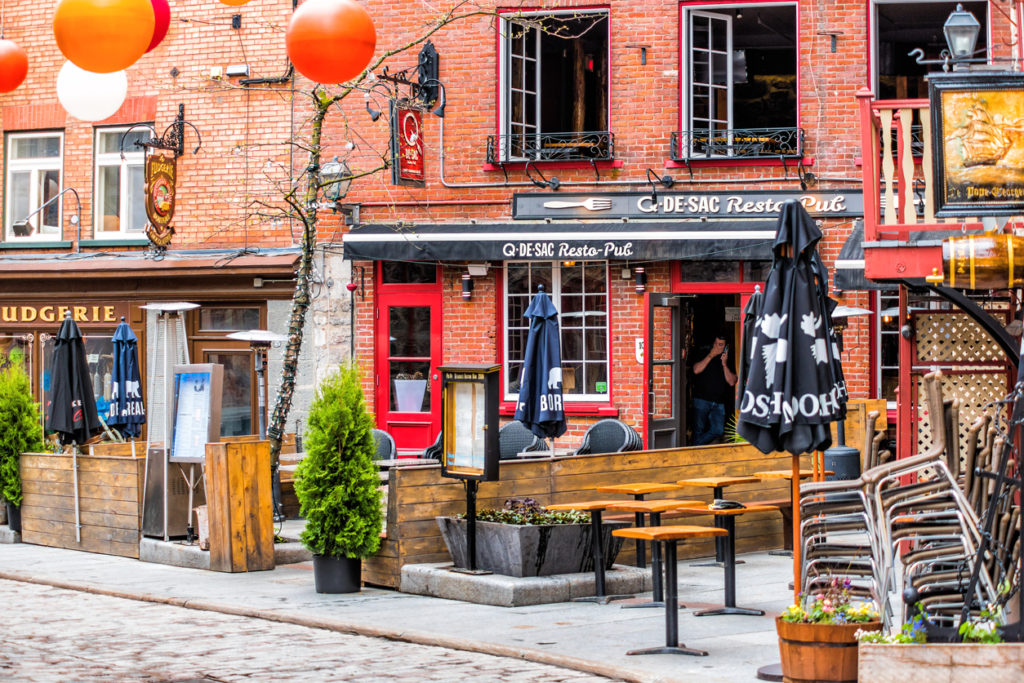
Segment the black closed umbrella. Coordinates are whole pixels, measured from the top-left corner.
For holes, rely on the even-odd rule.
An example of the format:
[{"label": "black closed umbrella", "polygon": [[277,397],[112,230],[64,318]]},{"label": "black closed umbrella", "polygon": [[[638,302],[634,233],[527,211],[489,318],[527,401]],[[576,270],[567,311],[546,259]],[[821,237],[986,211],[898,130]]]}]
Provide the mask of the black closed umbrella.
[{"label": "black closed umbrella", "polygon": [[827,272],[815,248],[823,234],[799,202],[791,199],[782,205],[774,247],[773,266],[767,281],[749,356],[751,360],[742,395],[738,429],[741,435],[763,452],[784,451],[795,455],[824,449],[832,445],[830,423],[845,418],[848,397],[831,322],[831,313],[836,304],[827,295]]},{"label": "black closed umbrella", "polygon": [[117,327],[112,338],[113,352],[111,400],[107,420],[108,426],[118,428],[122,435],[133,439],[139,436],[146,417],[141,390],[138,363],[137,337],[122,316],[121,322]]},{"label": "black closed umbrella", "polygon": [[760,285],[755,285],[755,291],[749,298],[743,313],[741,351],[739,362],[739,370],[738,385],[742,391],[745,386],[753,360],[752,356],[761,308],[763,304],[763,296]]},{"label": "black closed umbrella", "polygon": [[50,397],[45,426],[47,430],[57,433],[62,444],[84,443],[101,429],[81,332],[68,312],[57,334],[53,355]]},{"label": "black closed umbrella", "polygon": [[564,434],[567,428],[563,406],[559,323],[557,311],[541,285],[523,316],[531,320],[520,378],[519,398],[514,418],[524,424],[534,434],[541,438],[553,438]]}]

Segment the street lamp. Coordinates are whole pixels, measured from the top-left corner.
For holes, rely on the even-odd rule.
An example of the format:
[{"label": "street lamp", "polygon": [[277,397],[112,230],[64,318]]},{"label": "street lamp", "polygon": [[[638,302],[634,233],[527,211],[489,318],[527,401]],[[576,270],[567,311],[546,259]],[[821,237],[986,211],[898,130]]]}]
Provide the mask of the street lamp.
[{"label": "street lamp", "polygon": [[335,204],[347,194],[352,180],[352,173],[346,163],[340,160],[335,156],[333,160],[323,165],[321,169],[320,178],[325,198]]},{"label": "street lamp", "polygon": [[949,50],[954,61],[969,59],[973,56],[980,28],[980,24],[974,15],[969,11],[965,11],[962,5],[958,3],[954,12],[950,14],[944,25],[943,30]]}]

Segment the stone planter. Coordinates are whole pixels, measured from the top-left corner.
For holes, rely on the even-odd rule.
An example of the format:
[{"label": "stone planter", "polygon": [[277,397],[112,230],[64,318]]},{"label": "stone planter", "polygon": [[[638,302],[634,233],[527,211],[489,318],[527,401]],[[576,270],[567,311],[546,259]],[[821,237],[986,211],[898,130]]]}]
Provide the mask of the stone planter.
[{"label": "stone planter", "polygon": [[[589,524],[517,525],[476,521],[477,568],[505,575],[518,577],[590,572],[594,570],[591,549],[591,528]],[[465,568],[469,567],[466,543],[467,522],[463,519],[439,516],[436,519],[450,554],[456,567]],[[624,540],[610,535],[613,528],[632,526],[629,522],[603,522],[603,545],[605,552],[606,568],[610,569]]]},{"label": "stone planter", "polygon": [[786,681],[820,681],[856,683],[858,679],[858,645],[855,634],[858,630],[880,630],[881,622],[850,624],[815,624],[786,622],[776,616],[776,625],[778,636],[783,676]]},{"label": "stone planter", "polygon": [[941,681],[951,683],[965,683],[977,681],[988,683],[1017,683],[1024,679],[1024,643],[986,644],[943,643],[929,644],[890,644],[864,643],[859,646],[859,666],[860,680],[868,683],[884,681]]}]

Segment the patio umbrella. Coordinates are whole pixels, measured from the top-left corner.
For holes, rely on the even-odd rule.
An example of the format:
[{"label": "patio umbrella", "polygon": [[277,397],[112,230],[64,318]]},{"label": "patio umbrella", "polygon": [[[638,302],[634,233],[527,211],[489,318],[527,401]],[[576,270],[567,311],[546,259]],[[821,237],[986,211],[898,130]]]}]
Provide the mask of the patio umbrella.
[{"label": "patio umbrella", "polygon": [[101,429],[84,346],[80,330],[68,312],[57,334],[53,355],[50,396],[45,428],[57,433],[62,444],[84,443]]},{"label": "patio umbrella", "polygon": [[749,374],[750,368],[753,361],[752,355],[757,328],[757,323],[763,302],[763,297],[760,285],[756,285],[754,293],[749,298],[743,313],[741,349],[739,361],[739,370],[738,385],[742,391],[746,383],[746,379]]},{"label": "patio umbrella", "polygon": [[562,389],[560,339],[558,313],[541,284],[523,316],[531,320],[520,378],[519,399],[514,417],[540,438],[553,438],[562,435],[567,429],[562,399]]},{"label": "patio umbrella", "polygon": [[134,439],[140,435],[142,425],[146,420],[145,409],[141,392],[136,335],[122,317],[112,337],[113,349],[111,400],[107,420],[108,426],[118,428],[124,436]]},{"label": "patio umbrella", "polygon": [[836,303],[827,297],[827,272],[815,248],[823,235],[799,202],[791,199],[782,205],[773,250],[773,265],[767,280],[749,356],[752,360],[743,390],[737,432],[762,452],[784,451],[792,454],[792,480],[794,543],[794,590],[800,591],[799,498],[799,457],[802,453],[822,450],[832,445],[830,422],[845,419],[847,394],[831,322],[831,313]]}]

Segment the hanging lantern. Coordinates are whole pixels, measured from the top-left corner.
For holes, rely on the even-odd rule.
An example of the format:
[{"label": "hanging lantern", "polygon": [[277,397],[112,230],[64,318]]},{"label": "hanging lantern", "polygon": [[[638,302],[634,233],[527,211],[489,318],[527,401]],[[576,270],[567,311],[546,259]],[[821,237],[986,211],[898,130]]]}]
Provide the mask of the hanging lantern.
[{"label": "hanging lantern", "polygon": [[63,65],[58,74],[56,83],[57,95],[61,104],[70,115],[82,121],[99,121],[107,118],[116,113],[123,103],[127,94],[127,77],[124,71],[102,74],[85,71],[69,61]]},{"label": "hanging lantern", "polygon": [[154,35],[155,23],[155,13],[150,0],[61,0],[57,7],[53,21],[53,28],[58,47],[66,58],[82,69],[96,73],[109,73],[122,70],[134,64],[146,51]]},{"label": "hanging lantern", "polygon": [[27,56],[24,50],[14,42],[6,39],[0,39],[0,92],[6,93],[14,90],[23,82],[27,74],[28,66]]},{"label": "hanging lantern", "polygon": [[170,21],[170,10],[168,0],[150,0],[154,13],[155,21],[153,35],[146,52],[150,52],[162,42],[168,30]]},{"label": "hanging lantern", "polygon": [[372,20],[364,8],[354,0],[308,0],[297,8],[288,24],[286,35],[286,47],[288,55],[296,69],[307,78],[319,83],[342,83],[358,76],[368,65],[375,49],[376,35]]}]

